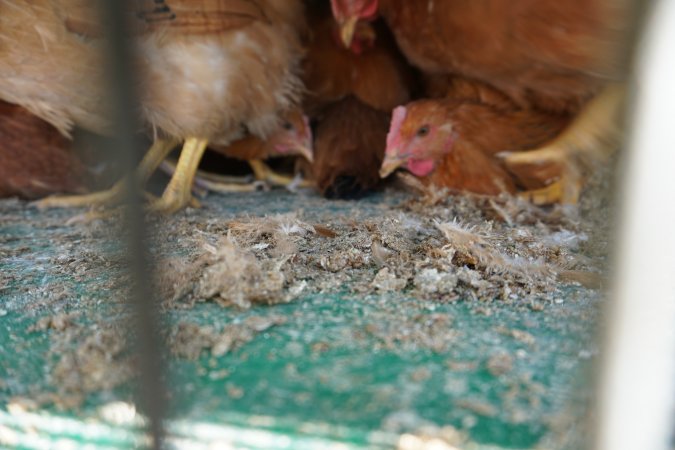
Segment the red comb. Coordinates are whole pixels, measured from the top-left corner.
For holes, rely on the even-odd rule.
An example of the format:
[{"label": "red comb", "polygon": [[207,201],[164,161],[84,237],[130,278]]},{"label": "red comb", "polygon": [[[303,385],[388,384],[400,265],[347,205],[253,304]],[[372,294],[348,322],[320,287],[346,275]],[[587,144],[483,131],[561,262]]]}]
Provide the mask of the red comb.
[{"label": "red comb", "polygon": [[401,127],[406,117],[407,113],[407,109],[403,106],[398,106],[393,110],[390,128],[387,137],[387,153],[392,148],[395,141],[400,132]]},{"label": "red comb", "polygon": [[308,116],[303,114],[303,121],[305,128],[305,136],[309,141],[310,143],[313,142],[313,138],[311,125]]}]

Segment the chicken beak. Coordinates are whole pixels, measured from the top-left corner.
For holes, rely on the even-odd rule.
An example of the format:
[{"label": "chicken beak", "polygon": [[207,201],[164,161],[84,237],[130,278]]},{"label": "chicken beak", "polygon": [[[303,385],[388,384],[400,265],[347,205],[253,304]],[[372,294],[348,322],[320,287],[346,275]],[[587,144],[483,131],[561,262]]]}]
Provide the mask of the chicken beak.
[{"label": "chicken beak", "polygon": [[403,165],[404,160],[394,157],[386,157],[382,164],[382,165],[379,171],[380,178],[385,178],[395,171],[397,169]]},{"label": "chicken beak", "polygon": [[340,37],[342,42],[348,50],[351,46],[355,32],[357,24],[359,20],[358,14],[349,18],[343,23],[340,26]]},{"label": "chicken beak", "polygon": [[313,152],[311,148],[307,146],[303,145],[296,147],[297,153],[297,154],[305,158],[308,162],[313,163]]}]

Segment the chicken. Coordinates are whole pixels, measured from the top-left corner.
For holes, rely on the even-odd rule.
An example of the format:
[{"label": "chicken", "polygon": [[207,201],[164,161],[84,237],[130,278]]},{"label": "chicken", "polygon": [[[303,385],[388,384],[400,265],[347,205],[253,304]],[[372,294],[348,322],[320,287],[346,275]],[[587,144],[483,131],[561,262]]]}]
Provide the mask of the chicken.
[{"label": "chicken", "polygon": [[[138,38],[144,76],[141,101],[144,116],[150,124],[168,136],[185,141],[176,172],[155,209],[171,211],[181,208],[189,202],[192,181],[201,157],[209,142],[216,145],[227,145],[243,136],[243,130],[265,140],[280,124],[280,114],[297,104],[302,88],[298,74],[302,51],[300,39],[304,17],[301,0],[216,1],[193,2],[172,0],[159,5],[156,1],[145,17],[150,29]],[[153,16],[169,11],[170,15]]]},{"label": "chicken", "polygon": [[[303,86],[298,75],[302,50],[300,40],[304,17],[301,0],[205,0],[198,2],[183,0],[143,0],[133,17],[139,69],[140,114],[145,125],[154,132],[155,142],[139,167],[138,178],[146,180],[178,142],[184,142],[176,171],[160,199],[151,205],[151,210],[169,213],[182,208],[191,201],[191,185],[200,160],[208,144],[225,146],[249,133],[265,140],[280,124],[280,114],[297,104]],[[0,31],[0,39],[11,38],[14,47],[8,67],[17,83],[31,86],[8,99],[0,87],[0,97],[51,114],[66,133],[73,123],[96,131],[94,119],[78,113],[85,110],[78,97],[69,102],[66,98],[82,91],[83,105],[93,104],[93,118],[107,117],[101,96],[90,94],[100,92],[102,64],[97,50],[100,40],[93,8],[81,0],[61,0],[26,2],[1,0],[2,30],[23,28],[15,39],[11,31]],[[78,198],[56,198],[43,202],[43,206],[67,206],[109,202],[118,198],[122,188],[119,184],[111,190]],[[25,53],[38,62],[34,67],[15,63]],[[32,27],[11,27],[17,23],[31,23]],[[81,78],[85,87],[92,85],[92,89],[84,89],[76,82]],[[53,99],[53,91],[66,93]],[[4,72],[4,60],[0,65],[0,75]],[[4,57],[4,51],[0,50],[0,62]],[[52,64],[38,63],[46,59]],[[23,38],[31,42],[25,46]]]},{"label": "chicken", "polygon": [[[553,141],[532,142],[533,149],[549,143],[542,151],[505,155],[506,166],[544,162],[561,162],[564,169],[559,183],[568,186],[557,186],[543,196],[542,201],[547,202],[554,200],[575,201],[575,195],[556,195],[565,192],[575,191],[577,165],[573,161],[583,153],[593,159],[615,146],[619,137],[615,116],[620,109],[625,90],[612,84],[623,77],[622,59],[618,52],[625,37],[630,15],[628,0],[574,0],[566,2],[523,0],[518,2],[457,0],[414,2],[403,0],[332,0],[333,14],[342,28],[344,38],[349,39],[349,29],[357,16],[361,21],[370,21],[379,13],[390,27],[401,49],[411,63],[428,74],[450,74],[484,83],[501,92],[520,108],[576,118],[570,122],[570,128]],[[590,102],[597,95],[600,100]]]},{"label": "chicken", "polygon": [[308,91],[304,102],[305,108],[315,122],[315,160],[312,171],[319,190],[329,198],[347,198],[358,197],[372,188],[379,182],[378,171],[384,153],[385,139],[389,114],[394,107],[409,100],[413,79],[392,39],[382,25],[373,28],[359,27],[353,30],[355,38],[349,48],[344,48],[327,4],[319,3],[308,14],[313,38],[311,42],[303,65],[304,81]]},{"label": "chicken", "polygon": [[307,91],[304,108],[311,113],[329,104],[351,95],[373,108],[388,112],[394,107],[410,100],[411,75],[387,31],[380,23],[376,28],[364,27],[355,30],[356,39],[352,40],[349,47],[344,47],[337,34],[338,30],[330,14],[330,10],[319,4],[308,12],[310,27],[312,38],[303,63],[303,78]]},{"label": "chicken", "polygon": [[[516,182],[493,155],[500,152],[526,149],[559,132],[567,123],[567,118],[530,110],[500,108],[493,105],[462,99],[447,98],[421,100],[395,108],[387,138],[386,156],[380,171],[380,176],[385,177],[399,167],[405,168],[428,183],[461,191],[467,191],[483,194],[498,194],[502,192],[515,193]],[[518,180],[522,186],[530,187],[538,181],[524,177]]]},{"label": "chicken", "polygon": [[299,110],[292,110],[284,116],[283,122],[279,130],[273,134],[266,141],[254,136],[248,136],[225,147],[212,147],[213,150],[226,156],[248,161],[255,174],[256,179],[284,186],[289,184],[293,181],[289,177],[281,175],[275,173],[261,161],[269,158],[298,155],[304,157],[309,163],[313,163],[313,142],[311,129],[308,118]]},{"label": "chicken", "polygon": [[16,196],[26,199],[33,199],[56,193],[78,193],[87,191],[84,181],[86,173],[85,167],[71,149],[71,142],[48,123],[21,107],[0,101],[0,164],[0,198]]},{"label": "chicken", "polygon": [[[300,156],[310,163],[313,162],[313,144],[312,133],[308,118],[304,115],[300,109],[294,109],[284,115],[282,125],[266,140],[250,135],[236,141],[227,146],[209,146],[210,150],[228,157],[248,161],[258,181],[283,186],[287,186],[296,181],[288,176],[275,173],[262,161],[269,158],[293,156]],[[258,188],[258,183],[248,184],[243,184],[241,179],[234,177],[226,177],[206,172],[199,171],[196,183],[201,187],[214,191],[225,192],[253,190]],[[166,163],[172,175],[175,170],[175,166]]]},{"label": "chicken", "polygon": [[323,112],[317,129],[315,143],[316,150],[313,171],[315,182],[327,198],[357,198],[367,189],[374,187],[379,182],[378,169],[382,162],[389,118],[388,114],[373,108],[352,96],[348,96],[327,107]]}]

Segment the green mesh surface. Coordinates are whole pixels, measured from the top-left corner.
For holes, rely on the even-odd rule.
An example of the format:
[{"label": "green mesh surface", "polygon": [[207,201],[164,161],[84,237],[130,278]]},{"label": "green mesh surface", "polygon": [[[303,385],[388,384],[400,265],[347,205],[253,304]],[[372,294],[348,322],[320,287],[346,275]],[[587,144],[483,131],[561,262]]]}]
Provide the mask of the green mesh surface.
[{"label": "green mesh surface", "polygon": [[[571,287],[565,290],[565,296],[539,313],[525,304],[473,301],[442,304],[397,295],[355,296],[346,287],[343,293],[331,295],[312,293],[290,304],[255,307],[247,311],[226,309],[214,304],[198,304],[192,309],[170,311],[165,318],[169,325],[184,321],[217,326],[240,322],[250,315],[281,315],[287,321],[257,335],[254,340],[221,358],[203,354],[196,362],[171,357],[167,363],[171,397],[168,428],[175,446],[191,441],[194,449],[213,441],[231,442],[242,448],[324,448],[339,444],[347,448],[392,448],[402,432],[417,431],[425,425],[452,426],[469,434],[466,448],[515,448],[556,447],[576,425],[568,419],[580,409],[588,395],[586,376],[589,355],[593,354],[593,333],[597,302],[587,291]],[[125,313],[107,304],[116,273],[102,263],[99,272],[68,276],[52,268],[65,251],[90,251],[89,246],[77,247],[92,240],[85,226],[65,227],[63,223],[73,212],[63,211],[38,212],[16,201],[0,202],[0,269],[5,284],[0,291],[0,433],[6,445],[13,443],[22,448],[51,448],[55,442],[69,442],[77,448],[130,448],[144,445],[138,425],[115,425],[101,418],[100,407],[118,399],[128,401],[133,393],[129,385],[90,395],[81,409],[62,411],[50,406],[27,414],[8,407],[12,399],[55,390],[49,375],[49,331],[28,332],[26,328],[55,311],[83,312],[78,321],[110,321]],[[276,192],[237,196],[211,196],[203,211],[193,212],[198,219],[205,219],[303,210],[305,217],[328,213],[342,216],[357,210],[363,216],[380,214],[401,196],[382,194],[360,202],[326,202],[315,197]],[[440,349],[419,348],[407,342],[383,346],[382,339],[369,332],[371,325],[413,319],[423,323],[439,315],[450,317],[453,333],[442,336]],[[512,355],[513,368],[496,377],[486,368],[490,358],[499,352]],[[103,254],[115,245],[100,241],[98,251]]]}]

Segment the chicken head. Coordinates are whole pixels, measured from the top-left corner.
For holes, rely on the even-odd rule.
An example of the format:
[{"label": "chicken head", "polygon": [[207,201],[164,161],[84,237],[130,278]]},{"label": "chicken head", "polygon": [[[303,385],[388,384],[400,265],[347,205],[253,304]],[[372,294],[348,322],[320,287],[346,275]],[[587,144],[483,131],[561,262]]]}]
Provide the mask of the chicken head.
[{"label": "chicken head", "polygon": [[447,121],[444,110],[435,102],[422,100],[404,106],[400,106],[394,109],[386,145],[385,158],[380,169],[380,176],[384,178],[401,166],[415,175],[421,177],[431,175],[440,159],[451,151],[456,138],[452,123]]},{"label": "chicken head", "polygon": [[346,48],[351,48],[352,44],[359,21],[364,20],[368,21],[376,19],[378,8],[378,0],[331,0],[331,4],[333,15],[339,26],[340,30],[340,37],[343,43]]},{"label": "chicken head", "polygon": [[300,110],[293,110],[285,115],[279,131],[271,135],[267,143],[271,150],[273,156],[287,156],[296,155],[304,157],[309,163],[313,162],[313,141],[312,132],[308,117],[303,114]]}]

